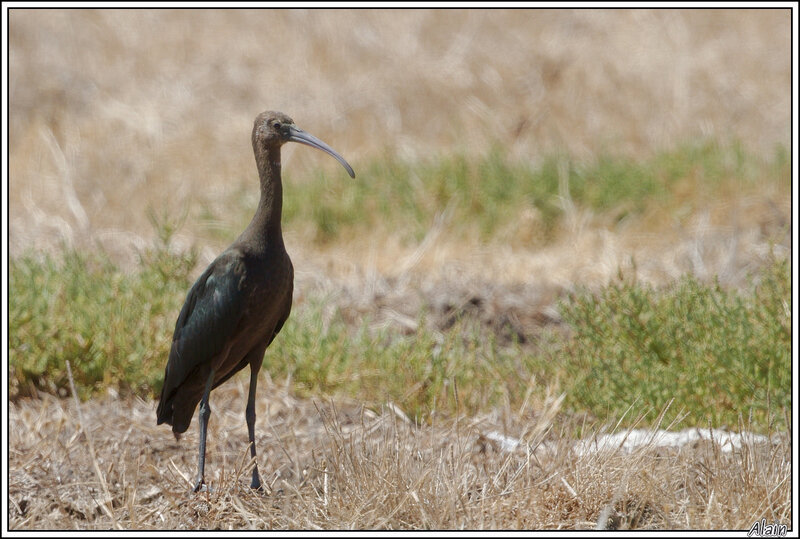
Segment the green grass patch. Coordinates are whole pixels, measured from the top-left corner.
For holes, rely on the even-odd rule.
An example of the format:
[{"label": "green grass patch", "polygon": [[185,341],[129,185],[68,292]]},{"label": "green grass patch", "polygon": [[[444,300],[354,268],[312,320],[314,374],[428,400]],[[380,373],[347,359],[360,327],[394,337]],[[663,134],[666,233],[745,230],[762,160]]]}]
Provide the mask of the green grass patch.
[{"label": "green grass patch", "polygon": [[703,427],[707,425],[737,427],[740,414],[763,429],[771,418],[783,421],[782,408],[789,408],[791,395],[791,365],[790,276],[788,260],[777,260],[755,277],[752,290],[745,292],[724,289],[717,284],[708,285],[688,276],[662,290],[628,281],[611,284],[597,293],[579,292],[562,302],[562,312],[575,334],[558,358],[567,374],[567,403],[579,410],[589,410],[598,417],[620,418],[631,403],[638,403],[633,409],[650,409],[644,419],[652,421],[673,398],[674,402],[664,419],[667,423],[683,413],[688,414],[683,424]]},{"label": "green grass patch", "polygon": [[9,295],[9,364],[12,395],[29,395],[38,389],[62,395],[68,387],[65,362],[70,360],[76,384],[83,398],[107,387],[140,394],[152,393],[160,385],[177,313],[191,284],[190,275],[196,264],[196,253],[174,255],[162,247],[143,253],[138,270],[130,274],[123,272],[101,253],[90,254],[68,251],[59,258],[29,256],[11,261]]},{"label": "green grass patch", "polygon": [[[583,162],[566,155],[552,155],[536,163],[512,160],[499,147],[480,157],[448,156],[412,163],[390,156],[362,164],[354,181],[340,173],[334,180],[319,172],[303,182],[292,182],[291,171],[285,171],[287,187],[284,191],[284,222],[286,226],[312,226],[316,240],[321,243],[357,236],[360,231],[383,230],[401,234],[407,242],[416,242],[425,236],[438,215],[448,210],[449,220],[447,233],[455,239],[477,237],[489,243],[505,230],[515,229],[522,213],[539,215],[534,243],[545,244],[554,238],[567,199],[576,207],[587,208],[608,216],[612,222],[641,214],[654,206],[671,209],[676,214],[689,214],[711,200],[746,189],[756,190],[770,184],[789,185],[790,170],[786,152],[779,148],[771,158],[764,159],[746,152],[741,145],[701,141],[658,153],[642,160],[608,154]],[[509,241],[502,234],[499,241]]]},{"label": "green grass patch", "polygon": [[386,329],[369,329],[370,321],[366,319],[362,326],[354,329],[346,324],[341,316],[323,317],[325,300],[320,299],[312,304],[303,306],[289,320],[267,354],[264,365],[274,378],[282,379],[291,376],[296,390],[303,396],[318,396],[328,394],[345,394],[377,407],[388,402],[394,403],[412,417],[423,420],[435,411],[451,414],[455,411],[474,413],[499,405],[511,399],[518,401],[527,390],[531,365],[525,363],[539,359],[522,354],[519,347],[500,346],[472,320],[461,320],[443,334],[427,329],[425,315],[421,314],[419,329],[410,336]]},{"label": "green grass patch", "polygon": [[[675,399],[665,421],[686,413],[682,425],[736,426],[740,415],[765,431],[770,418],[781,422],[790,398],[790,285],[788,261],[776,261],[756,276],[751,290],[735,291],[687,277],[660,291],[628,280],[612,284],[594,293],[583,291],[565,298],[560,306],[571,333],[542,333],[533,348],[498,343],[476,319],[461,319],[445,333],[429,330],[422,312],[418,330],[410,335],[388,329],[372,329],[368,318],[355,328],[323,297],[297,304],[280,335],[267,351],[264,367],[275,380],[291,378],[295,391],[304,396],[346,395],[376,406],[391,400],[412,416],[423,420],[434,411],[475,413],[506,404],[519,407],[534,379],[533,392],[556,389],[566,392],[568,408],[612,422],[623,416],[629,405],[645,413],[644,424],[652,423],[669,400]],[[196,261],[194,254],[175,255],[162,248],[146,252],[137,271],[125,274],[103,256],[68,252],[60,259],[27,257],[11,263],[10,316],[10,369],[12,396],[28,395],[33,388],[59,394],[68,389],[65,362],[70,361],[82,398],[110,388],[153,397],[159,392],[176,316],[191,284],[189,276]]]},{"label": "green grass patch", "polygon": [[584,291],[565,298],[560,307],[572,334],[541,333],[535,349],[500,345],[473,320],[463,319],[442,336],[425,329],[424,314],[418,331],[410,336],[367,330],[369,320],[355,332],[337,315],[322,317],[324,301],[302,307],[290,319],[265,360],[265,367],[278,379],[291,375],[298,391],[307,396],[342,393],[376,405],[390,400],[414,416],[424,418],[433,410],[477,412],[508,403],[518,409],[532,380],[537,380],[540,392],[547,390],[545,384],[559,381],[569,408],[612,423],[623,417],[631,403],[634,411],[621,424],[632,425],[643,412],[643,425],[651,425],[671,400],[663,425],[682,416],[681,426],[726,426],[736,430],[740,418],[765,432],[771,420],[785,429],[784,412],[790,405],[791,388],[789,299],[790,282],[788,260],[777,260],[754,276],[752,290],[735,291],[687,277],[662,290],[628,281],[614,283],[595,293]]},{"label": "green grass patch", "polygon": [[[177,255],[159,247],[144,254],[136,272],[124,273],[103,255],[68,251],[58,261],[50,257],[26,257],[11,262],[10,327],[10,368],[12,397],[31,395],[38,391],[65,394],[69,388],[65,364],[70,361],[80,395],[83,399],[112,387],[120,392],[155,397],[160,390],[175,320],[191,284],[190,273],[196,262],[196,254]],[[458,403],[462,410],[474,412],[501,401],[504,395],[524,393],[527,380],[515,375],[523,368],[518,350],[504,349],[482,338],[480,331],[467,332],[464,320],[443,336],[424,328],[412,336],[397,335],[387,329],[370,331],[368,319],[359,329],[348,325],[337,311],[330,315],[325,298],[318,298],[295,307],[282,332],[267,351],[264,367],[274,379],[292,378],[296,392],[311,396],[347,394],[377,406],[390,400],[413,415],[425,415],[438,405],[448,411],[456,409],[454,388],[462,388]]]}]

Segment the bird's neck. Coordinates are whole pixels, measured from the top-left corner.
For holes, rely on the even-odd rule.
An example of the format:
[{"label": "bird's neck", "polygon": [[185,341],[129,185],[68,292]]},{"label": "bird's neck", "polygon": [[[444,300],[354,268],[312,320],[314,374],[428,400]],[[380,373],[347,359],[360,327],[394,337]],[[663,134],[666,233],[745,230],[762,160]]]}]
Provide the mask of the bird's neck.
[{"label": "bird's neck", "polygon": [[256,151],[256,159],[260,181],[260,200],[255,214],[249,225],[243,234],[254,246],[263,248],[283,246],[283,241],[281,227],[282,203],[282,190],[280,148],[270,151]]}]

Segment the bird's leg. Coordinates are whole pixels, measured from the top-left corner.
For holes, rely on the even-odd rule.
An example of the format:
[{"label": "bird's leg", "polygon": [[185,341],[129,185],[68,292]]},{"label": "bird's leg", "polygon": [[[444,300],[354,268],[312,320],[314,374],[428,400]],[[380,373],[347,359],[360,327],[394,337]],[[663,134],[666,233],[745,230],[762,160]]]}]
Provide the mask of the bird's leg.
[{"label": "bird's leg", "polygon": [[192,492],[198,492],[204,484],[204,469],[206,445],[206,440],[207,426],[210,415],[209,396],[214,378],[214,370],[211,369],[200,404],[199,414],[198,419],[200,431],[199,446],[198,474],[196,483]]},{"label": "bird's leg", "polygon": [[246,408],[246,419],[248,430],[248,437],[250,445],[251,458],[254,462],[252,474],[251,488],[255,489],[262,490],[256,459],[255,434],[255,400],[257,381],[257,376],[260,368],[251,364],[251,373],[248,400]]}]

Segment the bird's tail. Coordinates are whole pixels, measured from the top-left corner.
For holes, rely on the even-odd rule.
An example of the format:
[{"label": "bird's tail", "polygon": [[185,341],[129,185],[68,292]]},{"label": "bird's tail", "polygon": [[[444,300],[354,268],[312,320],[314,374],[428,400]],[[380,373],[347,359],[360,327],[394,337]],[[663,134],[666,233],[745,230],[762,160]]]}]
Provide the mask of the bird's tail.
[{"label": "bird's tail", "polygon": [[173,414],[172,399],[165,399],[162,392],[157,410],[157,424],[159,425],[165,423],[172,425],[173,423],[172,418]]},{"label": "bird's tail", "polygon": [[199,403],[202,391],[192,390],[194,388],[179,388],[165,396],[163,392],[157,410],[157,424],[167,423],[172,426],[173,433],[175,434],[177,439],[179,435],[187,430],[197,405]]},{"label": "bird's tail", "polygon": [[171,425],[172,411],[172,398],[174,395],[174,391],[168,387],[169,383],[168,370],[165,374],[164,380],[159,397],[159,403],[157,409],[157,424],[167,423]]}]

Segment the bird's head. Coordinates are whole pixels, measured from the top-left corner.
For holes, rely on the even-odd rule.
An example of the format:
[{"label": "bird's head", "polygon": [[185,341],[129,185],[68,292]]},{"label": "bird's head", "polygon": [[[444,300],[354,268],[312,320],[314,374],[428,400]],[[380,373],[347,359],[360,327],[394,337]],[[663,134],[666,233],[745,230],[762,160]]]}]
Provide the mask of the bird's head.
[{"label": "bird's head", "polygon": [[352,178],[356,177],[354,171],[344,158],[325,143],[312,135],[300,129],[295,125],[293,120],[284,113],[272,111],[265,111],[258,115],[255,120],[252,137],[254,149],[260,151],[279,150],[282,145],[287,142],[296,142],[314,147],[328,153],[340,162]]}]

